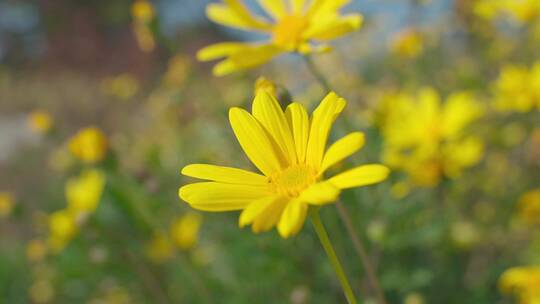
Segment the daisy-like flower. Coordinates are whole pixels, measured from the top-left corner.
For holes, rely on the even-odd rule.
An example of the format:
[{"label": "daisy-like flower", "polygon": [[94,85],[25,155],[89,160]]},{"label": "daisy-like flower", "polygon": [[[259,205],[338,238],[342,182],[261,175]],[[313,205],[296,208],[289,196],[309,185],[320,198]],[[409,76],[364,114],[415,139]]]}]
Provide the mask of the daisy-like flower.
[{"label": "daisy-like flower", "polygon": [[225,0],[222,4],[209,4],[207,8],[207,15],[213,22],[243,30],[260,32],[269,36],[268,41],[253,43],[227,42],[212,45],[200,50],[197,56],[199,60],[204,61],[226,58],[215,66],[213,71],[216,76],[222,76],[240,70],[248,69],[264,64],[279,54],[287,52],[297,52],[305,54],[328,51],[329,47],[325,42],[337,38],[360,28],[362,21],[362,16],[358,14],[340,15],[339,10],[351,1],[347,0],[258,0],[258,3],[272,20],[252,14],[240,0]]},{"label": "daisy-like flower", "polygon": [[284,112],[275,98],[262,90],[254,99],[251,113],[239,108],[230,108],[229,117],[232,128],[243,150],[254,165],[260,170],[261,174],[234,168],[203,164],[193,164],[182,168],[182,174],[209,181],[185,185],[179,189],[179,197],[196,209],[206,211],[227,211],[242,210],[239,220],[240,228],[250,224],[254,233],[267,231],[276,226],[281,236],[286,238],[299,232],[303,226],[309,206],[320,206],[335,202],[343,189],[368,185],[380,182],[388,176],[389,170],[384,166],[377,164],[362,165],[327,179],[322,176],[328,169],[360,149],[364,144],[364,134],[356,131],[342,138],[326,149],[327,142],[332,125],[345,106],[347,101],[333,93],[328,94],[313,113],[310,119],[305,108],[299,103],[291,103]]}]

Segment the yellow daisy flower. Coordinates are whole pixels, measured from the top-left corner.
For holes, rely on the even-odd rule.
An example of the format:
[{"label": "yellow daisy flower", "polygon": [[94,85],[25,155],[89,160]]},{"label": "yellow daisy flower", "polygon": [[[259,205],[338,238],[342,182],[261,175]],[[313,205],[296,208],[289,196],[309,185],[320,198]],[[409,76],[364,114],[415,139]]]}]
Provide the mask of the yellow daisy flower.
[{"label": "yellow daisy flower", "polygon": [[330,47],[323,42],[335,39],[356,30],[361,26],[363,18],[358,14],[340,15],[339,10],[351,1],[347,0],[257,0],[271,20],[256,15],[249,11],[240,0],[226,0],[219,4],[214,3],[207,6],[207,15],[213,22],[243,30],[261,32],[269,36],[267,41],[255,43],[227,42],[215,44],[200,50],[197,56],[199,60],[204,61],[226,58],[215,66],[213,71],[216,76],[222,76],[237,71],[252,68],[264,64],[279,54],[287,52],[299,52],[304,54],[327,51]]},{"label": "yellow daisy flower", "polygon": [[242,210],[239,220],[240,227],[251,224],[254,233],[271,230],[276,225],[281,236],[286,238],[299,232],[303,226],[309,206],[320,206],[335,202],[343,189],[368,185],[380,182],[388,176],[389,170],[384,166],[377,164],[364,165],[354,168],[328,179],[322,178],[325,171],[360,149],[364,144],[364,133],[354,132],[342,138],[326,149],[326,145],[332,125],[345,106],[347,101],[333,93],[328,94],[309,118],[305,108],[299,103],[291,103],[284,112],[275,98],[262,90],[254,99],[251,113],[239,108],[230,108],[229,117],[232,128],[242,148],[250,160],[263,174],[233,168],[202,164],[193,164],[182,168],[182,174],[209,181],[185,185],[179,189],[179,197],[196,209],[206,211],[225,211]]},{"label": "yellow daisy flower", "polygon": [[97,208],[105,185],[105,173],[96,169],[88,169],[90,170],[83,171],[79,177],[70,178],[65,185],[65,194],[68,204],[68,209],[72,212],[78,215],[94,212]]},{"label": "yellow daisy flower", "polygon": [[104,133],[99,129],[95,127],[88,127],[81,130],[69,140],[69,148],[73,155],[79,159],[87,163],[95,163],[101,161],[106,157],[108,146],[108,142]]},{"label": "yellow daisy flower", "polygon": [[519,299],[519,303],[530,304],[540,303],[540,267],[536,266],[524,266],[520,267],[514,267],[507,270],[502,274],[499,280],[499,287],[502,293],[515,295]]}]

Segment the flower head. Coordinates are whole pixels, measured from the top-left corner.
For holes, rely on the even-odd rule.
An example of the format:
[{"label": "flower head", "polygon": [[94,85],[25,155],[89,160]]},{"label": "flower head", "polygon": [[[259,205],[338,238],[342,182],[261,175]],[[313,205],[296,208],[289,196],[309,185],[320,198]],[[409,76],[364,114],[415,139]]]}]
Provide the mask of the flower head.
[{"label": "flower head", "polygon": [[528,112],[536,109],[540,109],[540,62],[538,62],[530,68],[514,65],[508,65],[503,68],[493,87],[493,91],[496,109],[506,112]]},{"label": "flower head", "polygon": [[309,53],[327,51],[330,47],[323,42],[335,39],[359,28],[362,22],[362,16],[358,14],[343,15],[339,14],[340,9],[351,1],[347,0],[315,0],[310,2],[303,0],[260,0],[259,3],[265,12],[270,16],[271,20],[255,15],[247,9],[240,0],[224,0],[224,3],[207,5],[207,16],[216,23],[244,30],[261,32],[269,36],[265,42],[255,43],[246,43],[226,42],[209,46],[199,51],[198,56],[199,60],[206,61],[225,57],[225,59],[214,67],[214,74],[220,76],[261,65],[282,53],[291,52]]},{"label": "flower head", "polygon": [[200,214],[194,213],[189,213],[184,215],[178,219],[171,225],[170,232],[172,239],[179,248],[184,250],[189,249],[195,246],[197,242],[200,228],[202,222],[202,218]]},{"label": "flower head", "polygon": [[50,131],[53,126],[54,121],[50,113],[46,111],[42,110],[35,110],[29,114],[28,119],[28,125],[33,132],[40,134],[44,134]]},{"label": "flower head", "polygon": [[11,193],[7,192],[1,192],[0,190],[0,218],[6,217],[10,215],[13,209],[15,203],[15,199],[13,195]]},{"label": "flower head", "polygon": [[64,209],[53,212],[49,217],[49,235],[48,244],[53,252],[60,252],[69,242],[77,234],[78,228],[76,219],[75,214]]},{"label": "flower head", "polygon": [[97,207],[102,194],[105,183],[105,174],[97,169],[92,169],[83,172],[79,177],[69,179],[65,186],[65,193],[68,204],[68,210],[77,214],[84,214],[94,212]]},{"label": "flower head", "polygon": [[476,102],[471,94],[464,92],[456,93],[448,97],[444,105],[435,89],[426,88],[420,91],[415,95],[404,93],[388,96],[382,103],[383,116],[380,123],[385,142],[383,156],[386,163],[392,167],[406,172],[412,180],[413,184],[424,186],[431,186],[437,184],[443,176],[450,177],[458,177],[464,168],[471,166],[479,161],[483,152],[483,145],[480,139],[472,135],[468,135],[465,131],[470,125],[483,114],[483,108]]},{"label": "flower head", "polygon": [[491,20],[503,15],[507,16],[520,23],[526,23],[531,21],[540,16],[540,2],[536,0],[477,0],[473,8],[475,14],[485,19]]},{"label": "flower head", "polygon": [[519,211],[519,216],[522,220],[531,225],[540,223],[540,188],[532,190],[525,193],[520,197],[518,205]]},{"label": "flower head", "polygon": [[396,34],[393,38],[391,42],[391,48],[394,53],[402,57],[409,58],[415,58],[422,54],[424,50],[424,39],[421,33],[414,29],[406,29]]},{"label": "flower head", "polygon": [[71,138],[69,142],[69,148],[73,155],[85,162],[90,163],[95,163],[100,161],[105,158],[108,146],[108,142],[106,137],[101,130],[95,127],[89,127],[79,131],[76,135]]},{"label": "flower head", "polygon": [[502,274],[499,280],[499,286],[502,293],[509,294],[514,294],[519,299],[519,303],[528,304],[540,303],[540,267],[536,266],[529,266],[527,267],[514,267],[507,270]]},{"label": "flower head", "polygon": [[232,108],[228,114],[232,128],[243,150],[254,165],[260,170],[261,174],[234,168],[202,164],[188,165],[182,169],[182,174],[209,181],[186,185],[179,189],[179,196],[194,208],[205,211],[225,211],[242,210],[239,221],[241,227],[251,224],[252,229],[255,233],[269,230],[276,226],[282,238],[297,234],[303,226],[309,205],[319,206],[335,202],[343,189],[378,183],[386,178],[389,172],[387,168],[379,164],[362,165],[327,179],[323,177],[325,171],[360,149],[364,144],[364,134],[359,132],[352,133],[342,138],[326,149],[327,142],[332,125],[345,106],[347,101],[333,93],[327,95],[310,117],[304,107],[298,103],[291,103],[284,112],[275,98],[264,91],[255,96],[251,113],[239,108]]}]

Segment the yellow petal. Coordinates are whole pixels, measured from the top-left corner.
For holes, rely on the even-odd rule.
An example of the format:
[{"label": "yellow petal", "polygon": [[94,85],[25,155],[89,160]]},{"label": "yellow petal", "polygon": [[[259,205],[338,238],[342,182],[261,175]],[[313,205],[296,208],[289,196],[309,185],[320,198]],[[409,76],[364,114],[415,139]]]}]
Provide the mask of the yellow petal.
[{"label": "yellow petal", "polygon": [[276,196],[267,196],[252,202],[243,210],[239,218],[239,227],[242,228],[252,223],[256,217],[263,213],[266,210],[277,200],[280,198]]},{"label": "yellow petal", "polygon": [[297,103],[292,103],[287,107],[286,111],[286,115],[288,123],[293,134],[294,141],[295,147],[296,152],[299,163],[303,163],[305,161],[307,148],[308,139],[309,131],[309,118],[305,108],[301,104]]},{"label": "yellow petal", "polygon": [[330,146],[324,156],[322,165],[321,169],[321,173],[342,160],[351,155],[362,148],[365,142],[365,135],[361,132],[356,132],[348,135],[342,138]]},{"label": "yellow petal", "polygon": [[279,19],[287,14],[287,11],[286,6],[283,0],[258,0],[258,2],[263,9],[275,20]]},{"label": "yellow petal", "polygon": [[321,103],[313,113],[313,115],[307,150],[306,162],[318,171],[320,168],[327,141],[332,125],[339,114],[342,111],[346,104],[345,100],[341,98],[333,92],[331,92],[325,97]]},{"label": "yellow petal", "polygon": [[279,233],[283,238],[287,238],[291,236],[295,235],[300,231],[304,224],[308,208],[308,205],[305,203],[297,200],[293,200],[288,203],[283,212],[280,219],[277,227]]},{"label": "yellow petal", "polygon": [[265,185],[268,183],[268,179],[264,176],[248,171],[236,168],[226,167],[204,164],[192,164],[183,168],[181,172],[184,175],[196,178],[225,183],[251,185]]},{"label": "yellow petal", "polygon": [[238,71],[252,68],[264,64],[269,61],[275,56],[282,52],[282,49],[273,45],[266,44],[264,45],[245,45],[245,47],[229,55],[227,59],[222,61],[215,66],[213,70],[214,75],[219,76],[223,76]]},{"label": "yellow petal", "polygon": [[179,190],[179,197],[196,209],[204,211],[225,211],[240,210],[246,207],[249,203],[266,196],[271,195],[267,187],[263,186],[228,184],[213,182],[202,182],[183,186]]},{"label": "yellow petal", "polygon": [[292,12],[295,14],[301,14],[304,12],[306,4],[306,1],[304,0],[291,0],[292,8]]},{"label": "yellow petal", "polygon": [[321,205],[334,202],[338,199],[341,190],[331,183],[327,181],[323,181],[312,185],[302,192],[298,198],[298,200],[314,205]]},{"label": "yellow petal", "polygon": [[330,178],[328,181],[337,187],[341,189],[363,186],[372,184],[380,182],[386,179],[390,172],[388,168],[382,165],[374,164],[364,165],[354,168]]},{"label": "yellow petal", "polygon": [[334,16],[338,14],[339,10],[350,2],[350,0],[313,0],[313,1],[309,8],[307,15],[312,18],[319,21],[322,17],[330,15]]},{"label": "yellow petal", "polygon": [[363,18],[361,15],[355,14],[337,18],[330,17],[328,21],[321,21],[312,25],[303,35],[305,39],[326,40],[331,40],[337,38],[346,34],[354,31],[360,28],[362,24]]},{"label": "yellow petal", "polygon": [[233,42],[224,42],[215,44],[205,47],[197,52],[197,59],[201,61],[208,61],[217,59],[222,58],[241,51],[252,46],[245,43]]},{"label": "yellow petal", "polygon": [[252,114],[260,123],[270,135],[277,144],[279,149],[288,162],[288,164],[292,164],[296,163],[296,154],[294,140],[285,116],[277,100],[265,91],[260,91],[254,99],[252,107]]},{"label": "yellow petal", "polygon": [[289,200],[285,198],[281,198],[277,200],[267,208],[266,207],[265,211],[255,218],[252,225],[252,232],[257,233],[268,231],[274,227],[277,224],[288,201]]},{"label": "yellow petal", "polygon": [[258,17],[251,14],[239,0],[225,0],[226,4],[220,4],[212,3],[207,6],[206,13],[209,19],[215,22],[223,25],[246,30],[270,30],[270,25]]},{"label": "yellow petal", "polygon": [[245,110],[238,108],[231,108],[229,112],[229,119],[233,130],[241,146],[248,157],[261,172],[267,176],[269,176],[283,168],[285,163],[280,152],[276,151],[265,131],[258,121]]}]

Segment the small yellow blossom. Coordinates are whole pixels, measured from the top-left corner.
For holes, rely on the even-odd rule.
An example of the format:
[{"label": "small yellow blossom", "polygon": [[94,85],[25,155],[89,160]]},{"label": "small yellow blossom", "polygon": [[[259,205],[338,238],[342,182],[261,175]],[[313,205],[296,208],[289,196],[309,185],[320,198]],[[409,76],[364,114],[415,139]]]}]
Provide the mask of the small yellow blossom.
[{"label": "small yellow blossom", "polygon": [[154,19],[156,14],[155,11],[154,6],[149,1],[141,0],[137,0],[132,4],[131,11],[132,17],[134,18],[135,22],[142,23],[149,23]]},{"label": "small yellow blossom", "polygon": [[520,197],[518,205],[519,211],[519,215],[522,220],[529,224],[540,224],[540,187],[539,189],[535,189],[527,192]]},{"label": "small yellow blossom", "polygon": [[184,250],[192,248],[196,245],[198,238],[200,226],[202,222],[202,218],[199,214],[193,213],[188,213],[180,218],[172,224],[170,230],[171,238],[179,248]]},{"label": "small yellow blossom", "polygon": [[338,11],[350,1],[323,0],[310,2],[303,0],[263,0],[258,2],[262,8],[272,20],[254,14],[239,0],[225,0],[224,3],[212,3],[207,6],[206,12],[209,19],[222,25],[250,31],[261,32],[268,36],[267,41],[252,43],[230,42],[220,43],[206,47],[198,52],[198,59],[204,61],[226,58],[215,66],[213,71],[216,76],[222,76],[237,71],[252,68],[264,64],[277,55],[288,52],[297,52],[305,54],[328,51],[330,47],[324,43],[359,29],[362,23],[362,16],[358,14],[341,15]]},{"label": "small yellow blossom", "polygon": [[156,263],[162,263],[172,258],[174,254],[174,246],[170,238],[165,233],[157,232],[150,241],[146,244],[145,249],[146,256],[151,260]]},{"label": "small yellow blossom", "polygon": [[39,279],[32,284],[29,289],[29,296],[33,304],[34,303],[50,303],[53,299],[55,294],[54,287],[52,284],[51,280],[43,279]]},{"label": "small yellow blossom", "polygon": [[519,301],[519,303],[526,304],[535,304],[540,303],[540,267],[536,266],[525,266],[523,267],[514,267],[507,270],[502,274],[499,280],[499,286],[502,293],[514,295]]},{"label": "small yellow blossom", "polygon": [[[383,154],[384,161],[391,167],[406,172],[410,178],[412,184],[423,186],[434,186],[445,176],[451,178],[459,176],[464,169],[477,163],[483,155],[483,144],[480,138],[465,132],[468,127],[484,113],[484,109],[476,102],[471,94],[466,92],[461,92],[450,95],[443,104],[438,94],[434,89],[426,88],[413,95],[404,92],[387,96],[381,101],[379,123],[385,140]],[[400,193],[407,193],[401,189],[395,189]]]},{"label": "small yellow blossom", "polygon": [[79,131],[76,135],[71,138],[69,142],[69,147],[72,154],[81,160],[88,163],[95,163],[100,161],[104,159],[106,155],[108,147],[108,142],[106,137],[103,132],[99,129],[95,127],[89,127]]},{"label": "small yellow blossom", "polygon": [[501,16],[507,16],[520,23],[526,23],[532,21],[540,16],[540,2],[536,0],[477,0],[473,8],[475,14],[484,19],[492,20]]},{"label": "small yellow blossom", "polygon": [[40,134],[44,134],[50,131],[53,126],[54,121],[50,113],[44,110],[35,110],[29,114],[28,119],[28,125],[31,130],[36,133]]},{"label": "small yellow blossom", "polygon": [[457,247],[464,249],[469,249],[479,240],[480,236],[479,232],[475,225],[471,222],[467,221],[459,221],[452,224],[450,234],[452,240]]},{"label": "small yellow blossom", "polygon": [[297,234],[303,227],[309,206],[321,206],[335,202],[338,198],[342,190],[378,183],[387,178],[389,171],[387,167],[377,164],[362,165],[346,171],[328,179],[324,179],[323,174],[329,169],[362,148],[365,141],[363,132],[354,132],[340,139],[327,149],[327,143],[332,125],[346,105],[346,101],[332,92],[326,96],[310,117],[304,107],[298,103],[291,103],[284,112],[277,100],[263,90],[254,99],[251,113],[239,108],[230,108],[229,119],[233,130],[246,155],[262,174],[234,168],[203,164],[192,164],[181,169],[184,175],[209,181],[185,185],[179,189],[179,197],[196,209],[206,211],[227,211],[242,210],[239,220],[239,226],[243,227],[250,224],[253,231],[257,233],[270,230],[276,226],[280,235],[285,238]]},{"label": "small yellow blossom", "polygon": [[6,217],[10,215],[13,209],[15,202],[15,200],[14,195],[8,192],[0,192],[0,219]]},{"label": "small yellow blossom", "polygon": [[76,234],[78,229],[76,221],[75,215],[67,210],[60,210],[53,213],[49,216],[49,236],[48,245],[54,252],[58,252],[62,250],[67,244]]},{"label": "small yellow blossom", "polygon": [[503,67],[499,77],[493,87],[493,92],[495,103],[495,107],[501,111],[510,112],[514,111],[519,112],[528,112],[535,109],[540,109],[540,62],[536,62],[530,69],[524,66],[510,65]]},{"label": "small yellow blossom", "polygon": [[396,35],[391,42],[391,46],[392,52],[402,57],[411,58],[415,58],[422,54],[424,47],[424,41],[423,37],[420,32],[414,29],[406,29],[396,34]]},{"label": "small yellow blossom", "polygon": [[113,77],[108,77],[102,80],[100,89],[106,94],[114,97],[120,100],[127,100],[131,98],[136,95],[139,89],[139,82],[132,74],[124,73]]},{"label": "small yellow blossom", "polygon": [[168,63],[168,67],[164,77],[164,84],[170,87],[176,88],[180,87],[188,76],[191,67],[191,63],[190,59],[187,55],[181,54],[177,54],[170,59]]},{"label": "small yellow blossom", "polygon": [[260,91],[264,91],[273,96],[277,96],[277,87],[275,83],[271,81],[264,77],[259,77],[256,81],[254,87],[254,91],[256,96]]},{"label": "small yellow blossom", "polygon": [[144,0],[136,0],[132,5],[131,9],[131,13],[133,18],[133,23],[132,27],[135,35],[136,40],[140,48],[144,52],[151,52],[155,47],[155,41],[154,36],[150,27],[152,22],[155,18],[156,14],[154,7],[151,2]]},{"label": "small yellow blossom", "polygon": [[79,177],[69,179],[65,186],[65,194],[70,212],[77,214],[94,212],[97,207],[105,185],[105,174],[97,169],[91,169],[81,173]]},{"label": "small yellow blossom", "polygon": [[26,248],[26,255],[28,260],[32,262],[37,262],[43,260],[47,253],[47,247],[44,241],[40,239],[33,239],[28,242]]}]

